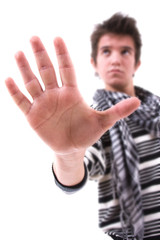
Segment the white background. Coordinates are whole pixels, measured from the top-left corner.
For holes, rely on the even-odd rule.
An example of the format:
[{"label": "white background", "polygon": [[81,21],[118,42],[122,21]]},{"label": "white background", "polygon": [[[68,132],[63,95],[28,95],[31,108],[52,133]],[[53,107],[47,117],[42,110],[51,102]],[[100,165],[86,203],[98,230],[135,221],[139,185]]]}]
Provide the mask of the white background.
[{"label": "white background", "polygon": [[5,240],[15,239],[18,240],[64,240],[62,239],[73,240],[87,239],[97,240],[110,239],[106,235],[102,234],[98,227],[97,202],[97,184],[90,181],[81,192],[71,196],[66,195],[55,187],[51,170],[51,166],[54,156],[52,152],[37,136],[30,128],[23,115],[12,101],[5,88],[4,81],[6,77],[11,76],[15,79],[20,88],[25,92],[22,81],[14,60],[14,54],[19,50],[23,50],[27,56],[33,68],[34,72],[38,75],[36,66],[29,42],[30,37],[34,35],[40,36],[46,47],[57,69],[56,59],[52,42],[55,36],[59,36],[63,37],[68,47],[77,72],[78,81],[81,92],[85,99],[90,104],[95,89],[102,86],[101,80],[94,77],[94,72],[90,64],[90,35],[93,29],[94,25],[105,20],[113,14],[120,11],[136,18],[143,42],[142,55],[142,64],[135,77],[135,84],[143,87],[159,95],[160,91],[160,37],[159,22],[160,24],[159,4],[158,0],[147,1],[137,0],[59,0],[53,1],[47,0],[43,1],[37,0],[28,1],[20,0],[6,0],[0,3],[0,109],[1,113],[0,120],[1,121],[0,128],[0,239]]}]

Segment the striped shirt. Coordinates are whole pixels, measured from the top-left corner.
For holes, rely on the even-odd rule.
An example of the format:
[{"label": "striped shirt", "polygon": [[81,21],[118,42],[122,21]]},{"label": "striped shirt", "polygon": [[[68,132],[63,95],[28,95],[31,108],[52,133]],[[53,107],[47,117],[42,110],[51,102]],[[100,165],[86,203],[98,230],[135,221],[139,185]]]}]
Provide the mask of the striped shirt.
[{"label": "striped shirt", "polygon": [[[140,158],[139,167],[139,172],[141,189],[143,210],[144,218],[144,240],[160,240],[160,142],[159,138],[153,136],[144,129],[138,126],[127,118],[127,123],[137,147],[138,153]],[[118,197],[113,198],[113,191],[111,171],[111,156],[110,158],[111,143],[110,138],[108,130],[102,137],[101,140],[96,143],[87,150],[85,158],[85,162],[88,170],[89,178],[98,182],[98,190],[99,212],[99,227],[106,233],[115,239],[122,239],[119,237],[123,235],[120,219],[120,207]]]}]

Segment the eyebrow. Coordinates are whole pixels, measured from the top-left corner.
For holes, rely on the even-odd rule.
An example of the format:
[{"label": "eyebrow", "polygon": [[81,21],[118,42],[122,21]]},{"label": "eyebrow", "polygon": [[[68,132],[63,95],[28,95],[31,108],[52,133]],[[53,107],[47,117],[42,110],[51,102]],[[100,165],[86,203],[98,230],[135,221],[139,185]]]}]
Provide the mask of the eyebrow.
[{"label": "eyebrow", "polygon": [[132,47],[128,46],[122,46],[121,48],[131,51],[135,51],[134,50]]}]

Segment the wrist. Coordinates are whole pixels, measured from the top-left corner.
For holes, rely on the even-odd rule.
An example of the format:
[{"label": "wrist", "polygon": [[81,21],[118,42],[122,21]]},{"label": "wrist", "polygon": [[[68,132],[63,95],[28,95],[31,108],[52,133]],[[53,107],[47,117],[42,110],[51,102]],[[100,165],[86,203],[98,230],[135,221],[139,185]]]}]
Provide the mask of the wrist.
[{"label": "wrist", "polygon": [[79,151],[69,154],[55,154],[55,159],[53,167],[53,169],[58,180],[61,184],[68,186],[72,186],[77,184],[83,180],[85,172],[84,167],[84,160],[85,150],[81,150],[83,151]]},{"label": "wrist", "polygon": [[84,157],[86,149],[82,149],[82,150],[66,153],[59,153],[55,152],[55,160],[58,161],[62,162],[63,164],[68,165],[68,166],[73,164],[73,166],[76,161],[81,161]]},{"label": "wrist", "polygon": [[67,193],[76,193],[74,192],[81,190],[79,189],[83,188],[87,181],[88,175],[87,167],[86,166],[84,162],[84,170],[85,168],[84,178],[81,180],[83,181],[81,181],[75,185],[67,186],[63,184],[60,182],[59,181],[54,171],[53,164],[52,166],[52,170],[56,185],[63,191]]}]

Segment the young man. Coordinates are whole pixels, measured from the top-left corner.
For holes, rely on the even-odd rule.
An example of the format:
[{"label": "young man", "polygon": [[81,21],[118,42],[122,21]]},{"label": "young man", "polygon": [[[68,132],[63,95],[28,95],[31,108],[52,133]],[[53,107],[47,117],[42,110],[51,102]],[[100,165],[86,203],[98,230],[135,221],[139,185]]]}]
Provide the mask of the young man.
[{"label": "young man", "polygon": [[54,41],[62,83],[62,87],[58,86],[53,66],[39,37],[32,37],[31,43],[36,59],[40,74],[45,86],[45,90],[43,90],[22,52],[16,53],[16,59],[27,89],[33,99],[32,103],[23,95],[11,78],[6,79],[6,84],[11,95],[19,107],[23,111],[32,127],[38,134],[55,152],[55,160],[53,168],[56,184],[65,191],[74,192],[80,189],[87,182],[87,176],[98,181],[99,185],[99,198],[100,208],[99,212],[100,222],[100,227],[114,239],[160,239],[159,223],[160,219],[159,212],[159,179],[158,175],[160,158],[159,127],[160,99],[152,94],[133,85],[133,76],[140,64],[140,55],[141,41],[134,19],[116,13],[112,18],[97,26],[91,38],[92,44],[92,63],[97,73],[104,82],[105,88],[97,91],[95,95],[93,108],[88,107],[83,100],[77,88],[76,79],[72,63],[64,43],[59,37]]},{"label": "young man", "polygon": [[160,195],[160,186],[159,184],[160,176],[160,99],[147,91],[133,85],[133,77],[140,64],[141,42],[141,38],[134,19],[116,13],[112,18],[97,26],[91,37],[92,49],[92,63],[98,76],[104,81],[105,89],[99,90],[94,95],[95,108],[102,111],[107,109],[116,103],[131,96],[137,96],[141,101],[141,105],[137,111],[127,118],[122,120],[102,136],[99,142],[90,147],[86,153],[86,161],[91,179],[97,179],[99,183],[99,224],[102,229],[115,239],[160,239],[160,203],[159,199]]}]

